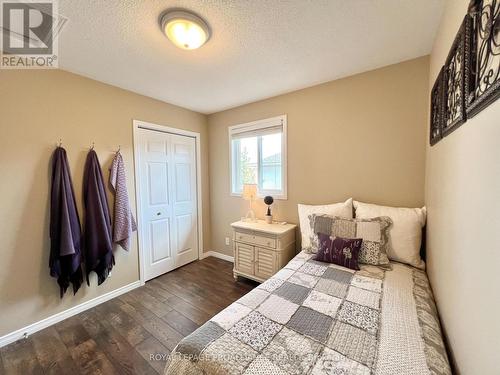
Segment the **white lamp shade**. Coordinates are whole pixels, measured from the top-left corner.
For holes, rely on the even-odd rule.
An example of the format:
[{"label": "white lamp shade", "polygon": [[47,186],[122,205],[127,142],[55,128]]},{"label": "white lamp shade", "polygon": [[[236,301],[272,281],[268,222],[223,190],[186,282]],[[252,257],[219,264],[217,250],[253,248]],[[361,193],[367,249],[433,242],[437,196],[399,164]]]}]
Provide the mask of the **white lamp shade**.
[{"label": "white lamp shade", "polygon": [[244,184],[243,186],[243,190],[242,195],[243,199],[248,200],[253,200],[256,198],[257,194],[257,185],[255,184]]}]

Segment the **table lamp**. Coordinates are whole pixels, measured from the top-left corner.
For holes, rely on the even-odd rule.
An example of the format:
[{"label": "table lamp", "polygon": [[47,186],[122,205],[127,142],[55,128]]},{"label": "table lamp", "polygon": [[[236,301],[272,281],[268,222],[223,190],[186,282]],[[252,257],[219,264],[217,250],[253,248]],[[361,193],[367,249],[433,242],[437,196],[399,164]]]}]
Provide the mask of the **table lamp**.
[{"label": "table lamp", "polygon": [[244,184],[243,187],[243,191],[242,195],[243,199],[251,201],[250,202],[250,208],[246,215],[244,221],[251,222],[256,222],[255,214],[252,208],[252,201],[256,199],[257,195],[257,185],[255,184]]}]

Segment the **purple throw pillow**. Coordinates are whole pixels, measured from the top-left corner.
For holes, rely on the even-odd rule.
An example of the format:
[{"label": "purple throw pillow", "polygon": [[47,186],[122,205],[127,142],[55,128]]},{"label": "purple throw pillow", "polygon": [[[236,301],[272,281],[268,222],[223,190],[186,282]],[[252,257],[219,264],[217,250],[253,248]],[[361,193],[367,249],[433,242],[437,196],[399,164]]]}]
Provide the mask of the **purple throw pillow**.
[{"label": "purple throw pillow", "polygon": [[339,237],[334,237],[327,234],[318,233],[318,238],[319,242],[318,251],[314,259],[318,261],[332,263],[355,270],[359,270],[358,262],[358,258],[363,239],[350,239]]}]

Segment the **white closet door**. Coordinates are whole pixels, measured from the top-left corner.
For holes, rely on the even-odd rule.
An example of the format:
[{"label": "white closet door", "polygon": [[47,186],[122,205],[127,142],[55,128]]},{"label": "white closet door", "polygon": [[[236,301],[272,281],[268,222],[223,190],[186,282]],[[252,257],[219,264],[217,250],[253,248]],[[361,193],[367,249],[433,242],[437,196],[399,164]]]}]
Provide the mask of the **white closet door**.
[{"label": "white closet door", "polygon": [[190,137],[177,135],[144,129],[138,129],[139,156],[139,176],[141,208],[141,215],[139,226],[144,265],[145,280],[151,279],[197,259],[198,255],[198,243],[197,212],[195,139]]},{"label": "white closet door", "polygon": [[172,185],[171,189],[172,215],[172,242],[176,256],[176,266],[183,265],[198,258],[197,206],[196,175],[196,156],[195,139],[190,137],[171,134],[171,147]]}]

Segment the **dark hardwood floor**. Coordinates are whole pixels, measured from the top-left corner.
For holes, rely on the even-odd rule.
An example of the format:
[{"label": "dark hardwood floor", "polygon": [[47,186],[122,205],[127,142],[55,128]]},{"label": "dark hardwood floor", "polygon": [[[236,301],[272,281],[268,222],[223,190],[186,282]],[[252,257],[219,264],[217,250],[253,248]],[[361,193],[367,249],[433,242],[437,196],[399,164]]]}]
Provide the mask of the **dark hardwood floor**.
[{"label": "dark hardwood floor", "polygon": [[240,278],[238,282],[234,281],[232,274],[232,263],[210,257],[192,263],[148,282],[143,286],[36,333],[26,339],[9,345],[0,349],[0,374],[151,374],[162,373],[165,363],[166,357],[179,341],[221,310],[254,288],[257,284]]}]

